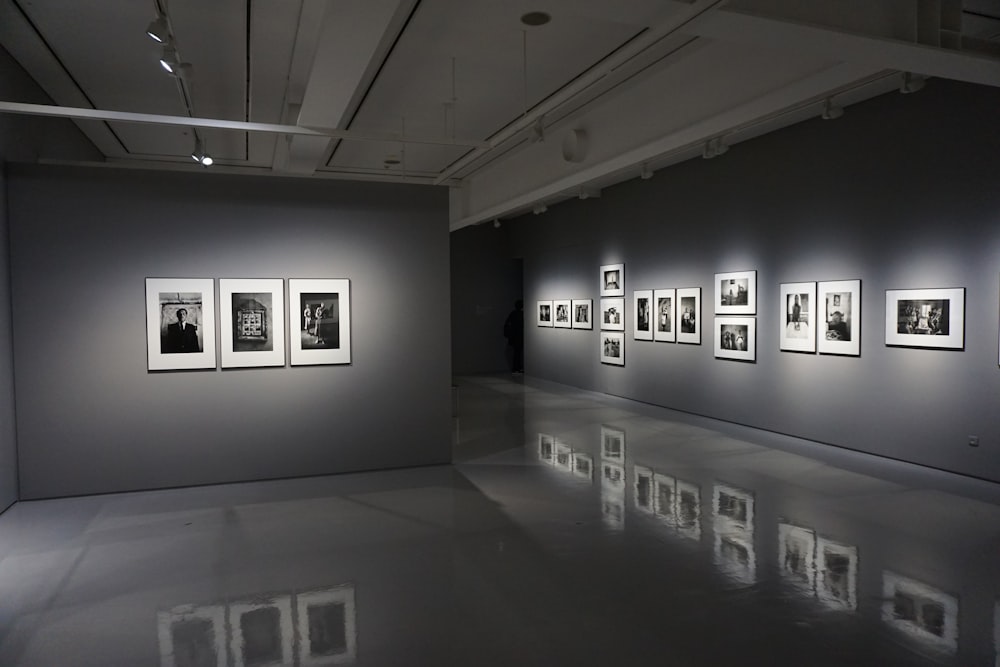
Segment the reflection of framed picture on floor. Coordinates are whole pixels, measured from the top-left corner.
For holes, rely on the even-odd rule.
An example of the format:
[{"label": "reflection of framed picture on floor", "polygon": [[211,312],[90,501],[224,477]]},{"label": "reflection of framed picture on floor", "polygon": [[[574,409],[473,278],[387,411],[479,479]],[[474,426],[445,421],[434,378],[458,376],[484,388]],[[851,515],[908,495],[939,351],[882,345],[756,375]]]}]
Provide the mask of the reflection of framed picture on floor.
[{"label": "reflection of framed picture on floor", "polygon": [[756,360],[756,317],[716,317],[714,330],[716,358],[753,362]]},{"label": "reflection of framed picture on floor", "polygon": [[861,280],[842,280],[821,282],[817,286],[817,307],[819,311],[817,319],[817,346],[819,354],[833,354],[855,356],[860,356],[861,318]]},{"label": "reflection of framed picture on floor", "polygon": [[292,621],[292,608],[290,596],[285,595],[275,599],[256,600],[239,603],[232,603],[229,607],[229,624],[231,629],[230,650],[235,667],[250,667],[256,665],[284,665],[293,663],[293,651],[294,631]]},{"label": "reflection of framed picture on floor", "polygon": [[357,634],[354,587],[349,584],[336,587],[299,593],[296,597],[298,648],[298,664],[302,667],[323,667],[354,662],[357,652]]},{"label": "reflection of framed picture on floor", "polygon": [[[223,368],[242,367],[285,366],[284,284],[282,279],[219,279],[220,297],[221,363]],[[308,314],[303,314],[302,329],[307,329]]]},{"label": "reflection of framed picture on floor", "polygon": [[782,351],[792,351],[812,353],[816,351],[816,282],[802,282],[800,283],[782,283],[779,290],[780,298],[779,347]]},{"label": "reflection of framed picture on floor", "polygon": [[158,612],[157,626],[161,659],[161,667],[182,667],[193,664],[221,667],[228,665],[226,637],[226,609],[221,605],[198,607],[187,605],[179,606],[168,612]]},{"label": "reflection of framed picture on floor", "polygon": [[189,278],[147,278],[145,282],[146,298],[147,367],[149,371],[169,370],[212,369],[216,368],[215,323],[215,295],[213,279]]},{"label": "reflection of framed picture on floor", "polygon": [[949,288],[945,289],[907,289],[886,291],[886,345],[925,348],[964,350],[964,320],[965,288]]},{"label": "reflection of framed picture on floor", "polygon": [[[289,279],[289,312],[302,313],[302,323],[295,327],[290,342],[290,361],[292,365],[347,364],[351,363],[350,283],[349,279]],[[309,313],[308,324],[306,328],[306,312]]]}]

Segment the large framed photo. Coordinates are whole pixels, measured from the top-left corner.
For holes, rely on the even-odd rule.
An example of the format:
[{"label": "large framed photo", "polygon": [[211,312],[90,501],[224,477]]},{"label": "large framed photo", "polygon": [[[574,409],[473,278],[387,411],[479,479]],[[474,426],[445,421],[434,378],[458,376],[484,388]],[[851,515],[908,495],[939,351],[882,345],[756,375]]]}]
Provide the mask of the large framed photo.
[{"label": "large framed photo", "polygon": [[676,342],[676,315],[677,311],[676,296],[676,290],[671,289],[654,290],[654,309],[655,317],[654,340],[662,342]]},{"label": "large framed photo", "polygon": [[601,318],[600,323],[601,329],[616,331],[625,331],[624,302],[624,298],[606,298],[601,300]]},{"label": "large framed photo", "polygon": [[550,300],[541,300],[537,302],[537,325],[543,327],[553,327],[553,302]]},{"label": "large framed photo", "polygon": [[289,308],[291,312],[301,313],[305,325],[306,311],[310,312],[308,326],[290,337],[290,361],[292,365],[349,364],[351,359],[350,281],[346,279],[289,279]]},{"label": "large framed photo", "polygon": [[600,271],[600,277],[601,281],[600,292],[600,297],[615,296],[624,296],[624,264],[602,265]]},{"label": "large framed photo", "polygon": [[637,340],[653,340],[653,326],[652,321],[653,299],[653,290],[643,290],[641,291],[635,291],[633,299],[634,305],[634,338]]},{"label": "large framed photo", "polygon": [[601,363],[617,365],[624,365],[624,334],[620,332],[614,332],[602,331],[600,337],[601,351],[601,355],[600,359]]},{"label": "large framed photo", "polygon": [[816,352],[816,282],[803,282],[799,283],[780,283],[780,305],[779,346],[781,350],[812,353]]},{"label": "large framed photo", "polygon": [[817,318],[818,326],[818,339],[817,345],[819,354],[831,354],[860,356],[861,298],[861,280],[843,280],[819,282],[817,288],[817,307],[820,311],[822,319]]},{"label": "large framed photo", "polygon": [[701,287],[685,288],[676,290],[677,328],[677,343],[701,344],[701,329],[700,325],[701,317]]},{"label": "large framed photo", "polygon": [[[220,302],[221,364],[223,368],[277,366],[285,366],[284,281],[277,279],[219,279]],[[309,313],[303,312],[300,327],[305,331],[308,327]]]},{"label": "large framed photo", "polygon": [[571,300],[555,300],[553,303],[554,320],[553,325],[558,328],[571,328]]},{"label": "large framed photo", "polygon": [[886,291],[886,346],[896,346],[960,350],[964,349],[964,320],[965,288],[949,288],[945,289],[910,289]]},{"label": "large framed photo", "polygon": [[756,361],[756,318],[750,317],[715,317],[715,354],[717,358],[752,362]]},{"label": "large framed photo", "polygon": [[592,300],[588,299],[571,301],[572,315],[572,328],[577,329],[593,329],[592,316]]},{"label": "large framed photo", "polygon": [[146,296],[147,367],[149,371],[171,370],[216,369],[215,311],[214,279],[209,278],[147,278],[145,282]]},{"label": "large framed photo", "polygon": [[720,273],[715,274],[715,313],[722,315],[752,315],[756,313],[756,270],[738,272]]}]

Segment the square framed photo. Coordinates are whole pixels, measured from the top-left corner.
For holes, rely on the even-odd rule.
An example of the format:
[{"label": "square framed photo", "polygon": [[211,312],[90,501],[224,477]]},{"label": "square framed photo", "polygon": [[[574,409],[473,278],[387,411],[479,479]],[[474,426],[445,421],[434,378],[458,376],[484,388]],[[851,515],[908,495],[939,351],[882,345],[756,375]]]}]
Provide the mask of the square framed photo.
[{"label": "square framed photo", "polygon": [[798,283],[780,283],[780,305],[779,350],[812,353],[816,352],[816,282],[802,282]]},{"label": "square framed photo", "polygon": [[700,325],[701,317],[701,287],[676,289],[677,329],[677,343],[701,345],[701,329]]},{"label": "square framed photo", "polygon": [[738,272],[720,273],[715,274],[715,313],[722,315],[752,315],[756,313],[756,270]]},{"label": "square framed photo", "polygon": [[[220,301],[221,363],[223,368],[278,366],[285,366],[284,280],[276,279],[219,279]],[[304,332],[309,327],[309,314],[304,312],[300,319],[300,327]]]},{"label": "square framed photo", "polygon": [[612,265],[605,265],[600,267],[600,297],[615,296],[624,296],[624,264],[616,264]]},{"label": "square framed photo", "polygon": [[146,298],[147,367],[148,371],[173,370],[216,369],[215,310],[215,293],[214,280],[210,278],[147,278],[145,282]]},{"label": "square framed photo", "polygon": [[357,629],[354,585],[345,585],[303,592],[296,595],[297,641],[297,664],[301,667],[327,667],[333,665],[354,663],[357,653]]},{"label": "square framed photo", "polygon": [[756,318],[750,317],[716,317],[714,330],[715,338],[715,358],[754,362],[756,358]]},{"label": "square framed photo", "polygon": [[625,331],[624,298],[606,298],[601,300],[600,328],[604,330],[621,331]]},{"label": "square framed photo", "polygon": [[676,318],[677,310],[676,289],[661,289],[654,291],[654,311],[655,315],[654,340],[662,342],[676,342],[676,333],[677,325]]},{"label": "square framed photo", "polygon": [[653,340],[653,290],[643,290],[633,292],[634,332],[634,338],[637,340]]},{"label": "square framed photo", "polygon": [[289,279],[289,312],[301,313],[305,324],[305,313],[309,311],[309,329],[299,331],[290,338],[290,365],[350,364],[351,358],[350,280],[346,279]]},{"label": "square framed photo", "polygon": [[585,299],[583,300],[571,300],[572,318],[572,328],[577,329],[593,329],[592,316],[592,299]]},{"label": "square framed photo", "polygon": [[537,326],[544,327],[553,327],[553,303],[550,299],[545,301],[539,300],[536,308],[537,316]]},{"label": "square framed photo", "polygon": [[620,332],[614,332],[602,331],[600,339],[601,349],[601,354],[600,359],[601,363],[624,366],[624,334]]},{"label": "square framed photo", "polygon": [[820,354],[830,354],[860,356],[861,318],[861,280],[843,280],[819,282],[817,286],[817,308],[821,309],[819,314],[817,332],[817,349]]},{"label": "square framed photo", "polygon": [[555,300],[553,303],[553,326],[557,328],[571,328],[571,300]]},{"label": "square framed photo", "polygon": [[948,288],[944,289],[910,289],[886,291],[886,326],[885,345],[892,346],[960,350],[964,350],[964,322],[965,288]]}]

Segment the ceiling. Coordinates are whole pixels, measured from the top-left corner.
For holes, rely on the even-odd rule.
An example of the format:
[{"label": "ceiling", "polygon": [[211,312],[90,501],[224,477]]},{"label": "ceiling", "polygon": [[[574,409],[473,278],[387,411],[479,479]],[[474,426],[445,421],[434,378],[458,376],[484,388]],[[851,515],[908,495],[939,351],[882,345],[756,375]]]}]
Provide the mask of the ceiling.
[{"label": "ceiling", "polygon": [[[694,157],[718,155],[743,140],[886,93],[919,88],[925,78],[935,76],[1000,87],[1000,0],[375,0],[100,0],[0,0],[0,43],[53,100],[50,106],[0,100],[0,112],[70,117],[105,157],[104,165],[161,169],[205,169],[190,159],[197,137],[215,160],[213,171],[313,178],[401,181],[451,188],[451,229],[522,213],[570,197],[599,196],[601,188]],[[161,47],[144,33],[159,12],[167,19],[179,60],[189,64],[178,78],[161,70]],[[542,25],[527,25],[523,16],[542,11],[551,19]]]}]

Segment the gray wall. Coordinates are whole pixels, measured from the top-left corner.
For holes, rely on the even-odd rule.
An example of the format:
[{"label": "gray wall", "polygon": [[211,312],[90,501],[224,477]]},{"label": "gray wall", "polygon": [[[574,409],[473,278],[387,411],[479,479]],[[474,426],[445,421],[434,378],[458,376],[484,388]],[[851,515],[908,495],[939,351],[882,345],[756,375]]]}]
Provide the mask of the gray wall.
[{"label": "gray wall", "polygon": [[12,351],[9,244],[6,198],[6,177],[2,162],[0,165],[0,512],[17,500],[17,462]]},{"label": "gray wall", "polygon": [[[231,176],[12,165],[8,168],[17,409],[22,499],[328,473],[447,462],[450,457],[450,341],[448,291],[448,240],[446,191],[419,187]],[[351,279],[352,365],[161,373],[146,372],[144,284],[145,277],[211,277],[347,278]]]},{"label": "gray wall", "polygon": [[[1000,270],[1000,128],[1000,90],[932,79],[921,93],[905,96],[894,93],[851,107],[840,121],[813,120],[736,146],[723,158],[690,161],[658,172],[650,181],[633,180],[605,191],[600,199],[562,203],[542,216],[527,216],[514,223],[515,251],[524,255],[526,312],[543,298],[598,298],[598,266],[624,261],[628,327],[632,327],[632,290],[701,286],[703,323],[713,320],[713,273],[752,269],[758,270],[757,361],[752,364],[715,359],[707,328],[700,346],[635,341],[627,331],[624,368],[599,364],[598,333],[527,326],[526,372],[568,384],[912,462],[1000,481],[1000,370],[998,366],[998,274]],[[778,351],[778,283],[861,278],[862,282],[862,333],[860,358],[782,352]],[[885,347],[885,289],[966,287],[965,351],[941,351]],[[980,448],[967,446],[969,435],[981,437]]]}]

